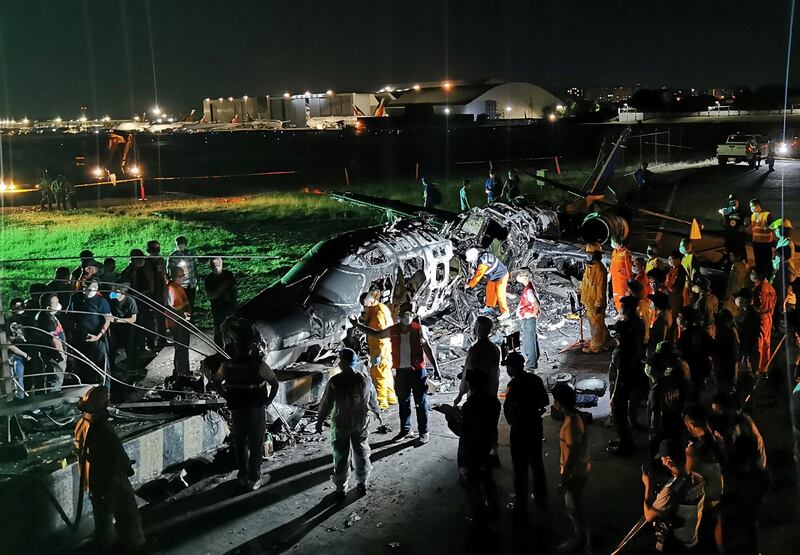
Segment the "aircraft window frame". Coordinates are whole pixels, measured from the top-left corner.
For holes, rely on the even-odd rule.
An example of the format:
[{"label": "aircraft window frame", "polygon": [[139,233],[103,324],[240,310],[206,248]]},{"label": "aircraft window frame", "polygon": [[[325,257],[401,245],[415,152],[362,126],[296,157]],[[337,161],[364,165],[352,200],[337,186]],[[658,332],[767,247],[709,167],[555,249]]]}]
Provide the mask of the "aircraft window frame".
[{"label": "aircraft window frame", "polygon": [[[333,306],[352,306],[358,304],[359,298],[363,292],[366,279],[362,273],[351,271],[342,267],[335,267],[327,270],[321,274],[314,284],[311,290],[313,296],[320,299]],[[331,278],[338,274],[342,274],[338,278],[337,286],[346,285],[352,290],[347,293],[352,293],[352,297],[343,295],[344,287],[337,291],[334,287],[323,287]],[[322,291],[331,292],[335,294],[335,298],[331,298],[328,293],[323,293]],[[345,302],[346,298],[352,300]]]}]

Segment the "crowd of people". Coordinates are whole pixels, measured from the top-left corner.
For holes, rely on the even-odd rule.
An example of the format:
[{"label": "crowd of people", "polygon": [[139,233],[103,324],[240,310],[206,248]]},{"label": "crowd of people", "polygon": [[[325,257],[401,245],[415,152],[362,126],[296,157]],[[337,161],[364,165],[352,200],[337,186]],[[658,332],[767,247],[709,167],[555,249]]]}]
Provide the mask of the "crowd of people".
[{"label": "crowd of people", "polygon": [[[30,284],[28,299],[16,298],[11,300],[7,329],[15,398],[22,399],[32,392],[59,392],[66,375],[75,375],[84,383],[111,385],[109,374],[124,381],[141,379],[144,374],[143,363],[168,342],[174,345],[173,376],[189,374],[190,321],[201,279],[210,304],[214,330],[214,341],[222,347],[221,325],[237,306],[237,284],[235,276],[224,267],[221,256],[199,256],[189,249],[186,237],[180,236],[175,239],[175,248],[166,259],[162,256],[160,243],[154,240],[147,243],[145,252],[139,248],[131,250],[128,265],[118,272],[114,257],[98,262],[90,249],[79,254],[80,263],[76,268],[58,267],[51,282]],[[200,274],[199,263],[208,261],[209,271],[203,278]]]}]

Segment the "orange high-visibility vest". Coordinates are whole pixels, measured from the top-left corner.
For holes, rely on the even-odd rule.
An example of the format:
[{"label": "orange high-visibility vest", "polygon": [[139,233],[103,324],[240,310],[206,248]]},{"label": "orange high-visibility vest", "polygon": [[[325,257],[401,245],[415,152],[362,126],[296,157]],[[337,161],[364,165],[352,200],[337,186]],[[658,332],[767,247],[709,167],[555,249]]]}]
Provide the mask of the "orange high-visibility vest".
[{"label": "orange high-visibility vest", "polygon": [[770,243],[775,241],[775,237],[773,231],[770,229],[768,220],[771,213],[764,211],[759,214],[755,213],[751,214],[751,219],[752,239],[754,243]]}]

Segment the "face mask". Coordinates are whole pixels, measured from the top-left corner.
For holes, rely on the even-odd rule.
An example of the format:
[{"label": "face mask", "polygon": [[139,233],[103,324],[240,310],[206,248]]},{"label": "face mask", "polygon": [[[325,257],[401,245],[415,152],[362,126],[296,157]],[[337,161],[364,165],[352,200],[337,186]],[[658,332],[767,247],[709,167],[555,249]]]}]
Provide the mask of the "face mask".
[{"label": "face mask", "polygon": [[697,285],[693,285],[692,288],[692,292],[699,294],[701,290],[699,286]]},{"label": "face mask", "polygon": [[413,319],[411,316],[405,315],[401,317],[401,322],[403,325],[408,326],[412,324]]},{"label": "face mask", "polygon": [[742,308],[744,304],[744,302],[742,298],[736,298],[735,300],[735,304],[738,308]]},{"label": "face mask", "polygon": [[85,293],[88,298],[92,298],[97,295],[97,290],[90,290],[92,289],[88,290]]},{"label": "face mask", "polygon": [[110,299],[118,299],[119,297],[119,293],[117,292],[111,292],[109,295]]},{"label": "face mask", "polygon": [[646,253],[648,257],[652,258],[656,255],[655,254],[652,250],[648,250]]},{"label": "face mask", "polygon": [[181,251],[182,253],[185,250],[185,246],[187,246],[183,244],[179,244],[178,246],[177,244],[177,250]]},{"label": "face mask", "polygon": [[59,303],[58,303],[53,307],[51,307],[54,312],[58,312],[62,310],[63,306]]},{"label": "face mask", "polygon": [[682,244],[679,248],[679,251],[682,255],[686,255],[687,253],[687,252],[684,246]]}]

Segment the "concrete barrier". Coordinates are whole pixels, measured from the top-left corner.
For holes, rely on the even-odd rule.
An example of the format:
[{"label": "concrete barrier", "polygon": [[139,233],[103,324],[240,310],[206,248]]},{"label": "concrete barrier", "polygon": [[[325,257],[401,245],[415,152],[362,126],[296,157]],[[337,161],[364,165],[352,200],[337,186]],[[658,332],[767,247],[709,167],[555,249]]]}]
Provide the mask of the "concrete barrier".
[{"label": "concrete barrier", "polygon": [[[3,509],[4,518],[0,519],[0,535],[3,539],[2,553],[34,553],[49,552],[60,542],[53,537],[59,532],[67,532],[67,527],[55,504],[74,522],[76,514],[80,481],[75,457],[70,457],[65,467],[39,473],[34,471],[6,479],[0,486],[0,505]],[[229,431],[224,419],[215,411],[176,420],[124,440],[123,445],[129,457],[134,461],[134,475],[131,480],[135,488],[159,476],[165,468],[202,454],[213,451],[221,446]],[[83,505],[84,521],[92,521],[85,515],[91,512],[91,505],[87,496]]]}]

